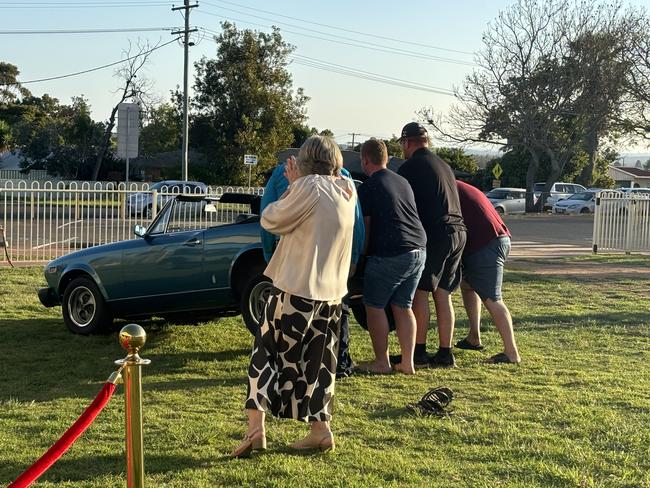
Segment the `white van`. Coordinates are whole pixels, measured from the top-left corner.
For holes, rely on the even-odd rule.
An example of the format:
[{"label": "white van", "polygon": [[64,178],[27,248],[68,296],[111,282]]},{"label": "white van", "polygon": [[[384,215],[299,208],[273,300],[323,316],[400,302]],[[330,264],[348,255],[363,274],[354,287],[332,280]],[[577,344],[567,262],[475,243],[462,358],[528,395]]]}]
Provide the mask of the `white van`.
[{"label": "white van", "polygon": [[[552,209],[553,205],[559,201],[579,192],[583,192],[587,189],[583,186],[578,184],[573,183],[555,182],[552,186],[547,199],[544,205],[544,210]],[[540,197],[545,186],[546,182],[540,182],[534,184],[534,190],[535,202]]]}]

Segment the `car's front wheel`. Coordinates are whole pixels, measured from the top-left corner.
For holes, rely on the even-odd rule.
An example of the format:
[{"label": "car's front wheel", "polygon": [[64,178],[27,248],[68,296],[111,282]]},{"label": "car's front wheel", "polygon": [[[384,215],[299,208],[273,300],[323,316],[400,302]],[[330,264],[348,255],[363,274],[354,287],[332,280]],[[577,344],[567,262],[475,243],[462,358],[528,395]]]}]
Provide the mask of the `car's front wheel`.
[{"label": "car's front wheel", "polygon": [[112,322],[112,317],[101,293],[93,280],[86,277],[79,277],[72,280],[65,289],[62,306],[63,318],[66,325],[71,332],[86,335],[100,333],[108,330]]},{"label": "car's front wheel", "polygon": [[253,336],[259,329],[262,315],[264,308],[270,294],[273,285],[269,278],[260,273],[254,276],[244,287],[241,297],[241,301],[240,305],[243,319],[247,328]]}]

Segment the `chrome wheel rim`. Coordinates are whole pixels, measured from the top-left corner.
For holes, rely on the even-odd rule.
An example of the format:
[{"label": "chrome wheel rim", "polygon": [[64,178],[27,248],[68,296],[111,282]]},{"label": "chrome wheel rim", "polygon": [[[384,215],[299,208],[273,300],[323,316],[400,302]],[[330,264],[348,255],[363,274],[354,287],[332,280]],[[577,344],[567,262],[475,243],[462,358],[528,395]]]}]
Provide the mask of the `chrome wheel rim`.
[{"label": "chrome wheel rim", "polygon": [[270,295],[272,284],[267,281],[262,281],[252,288],[249,298],[249,311],[251,316],[257,325],[259,326],[261,319],[265,303],[266,303]]},{"label": "chrome wheel rim", "polygon": [[68,301],[68,309],[70,318],[75,325],[80,328],[87,327],[91,322],[95,316],[97,304],[93,293],[87,287],[79,286],[74,289],[70,295]]}]

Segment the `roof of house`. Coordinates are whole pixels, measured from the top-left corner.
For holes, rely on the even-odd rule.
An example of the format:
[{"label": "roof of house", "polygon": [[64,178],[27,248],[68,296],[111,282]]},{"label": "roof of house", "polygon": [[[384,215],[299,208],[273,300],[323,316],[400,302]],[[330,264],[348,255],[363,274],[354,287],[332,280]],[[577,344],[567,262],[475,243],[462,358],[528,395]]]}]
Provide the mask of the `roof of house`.
[{"label": "roof of house", "polygon": [[633,167],[609,166],[613,169],[621,172],[626,173],[637,178],[650,178],[650,171],[644,169]]}]

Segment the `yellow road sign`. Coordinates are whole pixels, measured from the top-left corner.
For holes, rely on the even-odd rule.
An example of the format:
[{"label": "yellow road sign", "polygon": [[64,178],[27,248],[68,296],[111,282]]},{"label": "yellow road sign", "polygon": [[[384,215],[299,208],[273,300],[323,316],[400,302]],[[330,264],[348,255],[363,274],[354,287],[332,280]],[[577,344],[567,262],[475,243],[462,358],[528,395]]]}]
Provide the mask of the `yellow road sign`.
[{"label": "yellow road sign", "polygon": [[493,174],[496,179],[499,179],[503,172],[503,171],[499,163],[496,163],[492,171]]}]

